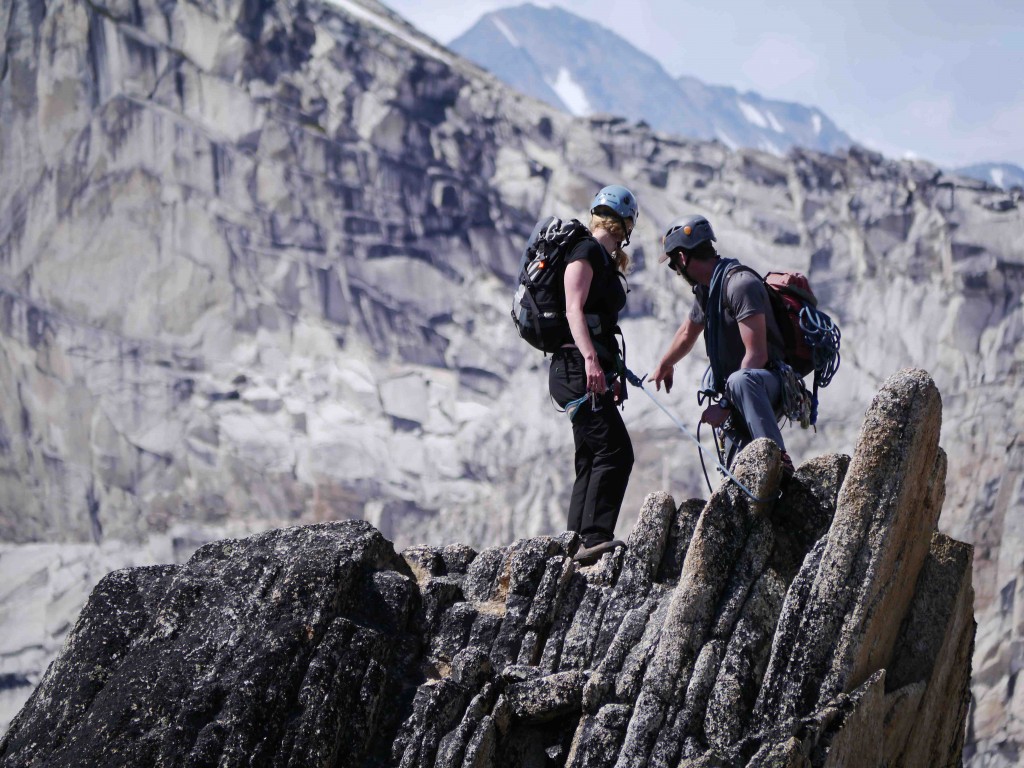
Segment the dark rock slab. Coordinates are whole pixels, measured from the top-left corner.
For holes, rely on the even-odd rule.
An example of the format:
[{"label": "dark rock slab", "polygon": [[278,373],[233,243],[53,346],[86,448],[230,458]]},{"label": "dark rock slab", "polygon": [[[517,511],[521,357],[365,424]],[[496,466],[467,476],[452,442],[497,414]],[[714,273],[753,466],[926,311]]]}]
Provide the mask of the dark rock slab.
[{"label": "dark rock slab", "polygon": [[581,670],[571,670],[513,684],[508,687],[505,693],[513,715],[521,720],[539,722],[554,719],[561,715],[581,712],[583,689],[588,676]]},{"label": "dark rock slab", "polygon": [[399,724],[400,710],[380,706],[399,689],[407,660],[419,643],[410,626],[420,595],[390,544],[366,522],[353,522],[284,529],[238,541],[221,542],[201,548],[186,565],[173,569],[146,569],[113,574],[95,594],[71,642],[9,732],[0,750],[4,765],[113,766],[211,764],[246,760],[254,764],[287,764],[291,755],[316,755],[354,765],[382,748],[381,737]]},{"label": "dark rock slab", "polygon": [[172,566],[115,571],[103,579],[95,588],[66,642],[63,654],[50,668],[0,743],[0,755],[6,767],[46,762],[66,748],[99,697],[126,661],[136,637],[153,621],[157,608],[177,568]]}]

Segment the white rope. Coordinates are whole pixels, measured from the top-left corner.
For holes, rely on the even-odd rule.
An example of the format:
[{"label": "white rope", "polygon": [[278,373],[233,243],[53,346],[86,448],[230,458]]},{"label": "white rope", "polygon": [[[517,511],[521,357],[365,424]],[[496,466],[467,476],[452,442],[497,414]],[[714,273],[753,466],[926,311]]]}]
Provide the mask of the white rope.
[{"label": "white rope", "polygon": [[633,373],[631,382],[645,393],[657,407],[661,409],[685,435],[693,441],[701,451],[711,457],[715,465],[751,499],[757,503],[766,503],[771,500],[759,498],[750,491],[729,469],[722,465],[717,456],[706,448],[700,442],[675,415],[670,412],[654,395],[643,386],[643,379],[637,378]]}]

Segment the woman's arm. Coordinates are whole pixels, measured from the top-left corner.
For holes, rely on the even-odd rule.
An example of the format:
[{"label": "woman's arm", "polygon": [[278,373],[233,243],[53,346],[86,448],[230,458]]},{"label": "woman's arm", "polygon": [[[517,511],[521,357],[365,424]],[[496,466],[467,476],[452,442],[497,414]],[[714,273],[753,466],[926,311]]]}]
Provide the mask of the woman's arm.
[{"label": "woman's arm", "polygon": [[599,363],[596,350],[592,341],[583,308],[587,298],[593,277],[593,266],[583,258],[570,263],[565,269],[564,282],[566,301],[566,315],[573,340],[583,356],[586,370],[588,391],[602,394],[606,391],[607,385],[604,373]]}]

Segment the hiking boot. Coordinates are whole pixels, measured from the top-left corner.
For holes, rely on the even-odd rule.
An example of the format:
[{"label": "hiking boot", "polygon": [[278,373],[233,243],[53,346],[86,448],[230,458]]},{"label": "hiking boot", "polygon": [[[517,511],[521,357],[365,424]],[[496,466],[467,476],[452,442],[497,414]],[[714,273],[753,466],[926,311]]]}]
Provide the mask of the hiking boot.
[{"label": "hiking boot", "polygon": [[582,566],[592,565],[597,562],[601,556],[619,547],[623,547],[626,545],[621,540],[614,539],[596,543],[590,546],[581,546],[574,556],[573,560]]},{"label": "hiking boot", "polygon": [[792,460],[788,453],[789,452],[782,452],[781,457],[782,471],[783,473],[782,480],[788,480],[795,474],[795,468]]}]

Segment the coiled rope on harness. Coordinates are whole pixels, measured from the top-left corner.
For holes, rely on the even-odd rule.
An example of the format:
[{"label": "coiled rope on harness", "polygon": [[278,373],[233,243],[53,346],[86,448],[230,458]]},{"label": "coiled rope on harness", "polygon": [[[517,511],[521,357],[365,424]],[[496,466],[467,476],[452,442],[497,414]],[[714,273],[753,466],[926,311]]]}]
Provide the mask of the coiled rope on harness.
[{"label": "coiled rope on harness", "polygon": [[812,348],[814,372],[809,422],[812,426],[816,424],[818,412],[818,389],[828,387],[839,367],[841,360],[840,354],[841,334],[839,327],[825,314],[810,306],[806,306],[800,310],[799,320],[800,328],[804,335],[806,343]]},{"label": "coiled rope on harness", "polygon": [[830,384],[840,364],[840,355],[841,333],[839,328],[828,316],[812,307],[806,306],[800,310],[799,321],[807,343],[813,350],[814,368],[818,385],[825,388]]}]

